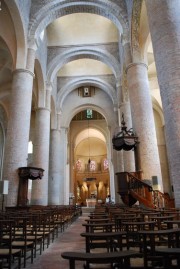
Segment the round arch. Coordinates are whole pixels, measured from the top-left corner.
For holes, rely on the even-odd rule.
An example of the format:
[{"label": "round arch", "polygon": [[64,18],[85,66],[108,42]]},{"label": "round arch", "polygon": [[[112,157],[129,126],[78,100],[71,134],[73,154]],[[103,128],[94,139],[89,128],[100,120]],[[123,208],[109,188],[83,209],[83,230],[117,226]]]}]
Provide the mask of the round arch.
[{"label": "round arch", "polygon": [[89,85],[97,87],[107,93],[111,100],[114,105],[117,103],[116,93],[114,88],[110,84],[106,83],[102,80],[97,78],[95,79],[93,79],[88,77],[84,77],[81,79],[75,79],[69,82],[63,87],[62,86],[61,91],[58,92],[57,101],[57,106],[59,111],[61,110],[63,103],[65,99],[68,95],[72,91],[77,88],[85,85]]},{"label": "round arch", "polygon": [[48,66],[47,76],[50,81],[54,81],[53,80],[57,73],[60,68],[65,64],[69,62],[74,60],[86,58],[93,59],[100,61],[107,65],[111,68],[112,72],[117,80],[119,80],[121,75],[120,72],[121,68],[120,67],[120,63],[116,60],[114,56],[107,52],[106,53],[103,51],[99,49],[93,49],[90,47],[82,48],[73,48],[68,50],[64,53],[57,56],[52,59]]},{"label": "round arch", "polygon": [[118,28],[120,33],[127,32],[129,27],[127,14],[126,7],[122,1],[117,5],[111,1],[97,0],[96,3],[92,0],[82,1],[81,2],[77,1],[70,2],[69,0],[65,0],[60,3],[54,0],[42,7],[37,8],[34,1],[34,13],[31,19],[30,24],[29,33],[29,37],[37,38],[40,34],[46,27],[49,24],[56,19],[62,16],[75,13],[92,13],[100,15],[105,17],[113,22]]},{"label": "round arch", "polygon": [[[75,122],[70,124],[69,132],[71,135],[70,142],[70,162],[72,165],[70,166],[71,180],[76,199],[77,199],[77,187],[82,184],[82,186],[86,187],[86,184],[82,178],[87,177],[87,168],[89,162],[89,166],[94,165],[94,175],[96,179],[97,186],[101,187],[99,188],[100,192],[98,197],[104,201],[106,197],[106,191],[103,192],[105,182],[109,187],[113,179],[111,166],[109,166],[109,170],[104,173],[102,172],[104,160],[111,160],[111,153],[110,134],[106,118],[105,118],[102,124],[100,124],[94,120],[89,121],[88,125],[85,119],[81,125]],[[76,166],[76,162],[80,162],[82,165],[82,171],[80,175],[76,170],[74,172],[72,167]],[[74,115],[83,110],[90,108],[90,107],[84,107],[81,106],[73,111],[73,115]],[[90,188],[92,192],[97,189],[96,188],[93,181],[90,185]],[[100,114],[100,109],[94,108],[91,107],[91,109],[98,111]],[[81,194],[84,198],[84,193],[82,190]],[[71,132],[71,127],[72,127],[73,134]]]},{"label": "round arch", "polygon": [[[17,51],[11,51],[12,55],[14,55],[14,64],[15,68],[25,68],[26,66],[26,60],[27,42],[25,33],[26,31],[24,28],[24,23],[21,18],[20,12],[19,11],[19,7],[18,7],[16,2],[11,0],[6,0],[6,5],[11,17],[12,22],[13,26],[13,33],[15,30],[15,38],[14,42],[17,42],[16,46],[12,46],[14,50],[14,47],[18,48],[17,49]],[[8,38],[7,43],[10,49],[13,42],[12,41],[12,35],[11,33],[11,37]],[[2,8],[1,12],[3,15],[3,5]],[[10,32],[10,29],[7,31]],[[5,30],[7,27],[6,25]]]},{"label": "round arch", "polygon": [[[99,106],[98,106],[94,104],[86,104],[88,103],[84,104],[74,108],[71,112],[71,113],[65,115],[62,113],[61,112],[61,117],[60,122],[61,120],[61,126],[65,126],[63,127],[68,128],[73,117],[79,112],[83,110],[90,109],[94,110],[102,114],[105,119],[107,123],[107,126],[111,126],[112,130],[114,128],[117,123],[116,124],[117,119],[116,119],[107,113],[106,112],[106,111]],[[114,113],[112,113],[113,115],[114,117]],[[113,122],[112,119],[112,117],[113,118]]]}]

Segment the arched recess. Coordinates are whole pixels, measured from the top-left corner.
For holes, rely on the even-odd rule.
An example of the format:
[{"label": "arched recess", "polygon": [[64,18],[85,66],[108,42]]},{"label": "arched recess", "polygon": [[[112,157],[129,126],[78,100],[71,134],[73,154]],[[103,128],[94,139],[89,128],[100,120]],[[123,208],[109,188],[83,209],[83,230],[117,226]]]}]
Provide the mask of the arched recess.
[{"label": "arched recess", "polygon": [[[63,147],[61,158],[62,163],[66,164],[66,170],[64,170],[62,177],[67,179],[66,180],[66,186],[62,185],[61,189],[64,188],[65,194],[69,193],[70,183],[72,184],[73,167],[72,163],[74,159],[73,158],[73,144],[75,143],[69,140],[70,128],[71,122],[73,117],[78,113],[84,110],[88,109],[92,109],[102,114],[105,119],[105,125],[103,126],[102,127],[98,121],[96,124],[91,122],[91,127],[98,130],[102,133],[105,138],[106,142],[108,161],[109,159],[109,179],[111,187],[111,193],[115,198],[114,191],[115,193],[114,184],[114,171],[112,159],[113,154],[112,153],[112,145],[111,141],[114,129],[116,124],[116,120],[114,116],[114,115],[113,111],[111,116],[106,110],[106,109],[101,107],[94,104],[87,104],[87,103],[82,105],[76,106],[74,106],[69,113],[64,113],[64,109],[60,115],[59,122],[61,123],[61,127],[60,129],[63,134],[64,130],[68,130],[67,135],[67,146],[66,143],[66,138],[64,139],[65,143]],[[85,124],[84,129],[87,129],[87,124]],[[62,160],[66,155],[67,157],[67,161],[66,159]],[[62,166],[62,170],[63,172],[63,168]]]},{"label": "arched recess", "polygon": [[[109,131],[107,127],[107,123],[105,119],[97,120],[94,118],[90,120],[84,118],[81,123],[75,121],[71,121],[69,128],[70,162],[70,167],[71,191],[74,192],[76,202],[86,205],[86,199],[91,198],[91,195],[94,194],[94,198],[101,200],[104,202],[106,197],[110,190],[110,186],[112,186],[112,179],[110,179],[109,165],[107,170],[104,167],[104,161],[108,162],[108,160],[111,160],[109,144]],[[81,165],[81,170],[77,169],[79,164]],[[81,113],[84,109],[80,108]],[[95,180],[93,179],[91,183],[91,178],[95,178]]]},{"label": "arched recess", "polygon": [[110,1],[106,2],[103,0],[97,0],[96,3],[88,0],[79,2],[79,1],[70,2],[66,0],[62,2],[64,3],[60,3],[56,1],[52,1],[48,3],[41,8],[40,6],[36,7],[35,1],[33,7],[34,13],[31,18],[29,32],[29,36],[37,38],[44,29],[49,24],[56,19],[62,16],[74,13],[92,13],[100,15],[105,17],[111,20],[118,28],[120,33],[127,32],[129,29],[127,11],[125,6],[123,2],[119,2],[119,6]]},{"label": "arched recess", "polygon": [[[26,30],[24,28],[24,23],[21,18],[20,12],[16,3],[16,1],[12,0],[6,0],[4,5],[2,1],[2,7],[0,19],[1,17],[2,21],[1,23],[0,21],[0,29],[2,26],[2,30],[1,33],[4,33],[4,38],[6,41],[13,57],[13,62],[14,68],[25,68],[26,66],[26,54],[27,46],[26,33],[25,35]],[[8,27],[8,32],[7,30]]]},{"label": "arched recess", "polygon": [[96,49],[92,49],[92,47],[87,48],[89,47],[83,48],[82,46],[82,49],[78,48],[71,49],[66,51],[65,53],[57,55],[58,56],[54,57],[48,65],[47,76],[50,81],[53,81],[59,69],[65,64],[69,62],[74,60],[86,58],[93,59],[100,61],[109,66],[117,81],[121,80],[120,79],[120,64],[115,57],[106,51]]}]

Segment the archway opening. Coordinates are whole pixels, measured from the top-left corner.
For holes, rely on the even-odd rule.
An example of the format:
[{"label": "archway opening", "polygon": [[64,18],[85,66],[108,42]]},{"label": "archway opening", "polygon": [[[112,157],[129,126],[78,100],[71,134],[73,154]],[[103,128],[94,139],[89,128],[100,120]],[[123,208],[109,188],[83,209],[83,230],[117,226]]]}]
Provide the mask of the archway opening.
[{"label": "archway opening", "polygon": [[104,131],[107,125],[105,120],[103,116],[99,113],[91,109],[87,109],[82,111],[75,115],[71,122],[71,137],[75,139],[73,139],[74,148],[73,153],[73,180],[72,184],[74,188],[74,195],[75,203],[82,205],[80,206],[92,207],[99,203],[105,203],[106,198],[110,193],[110,184],[109,165],[107,153],[106,138],[104,134]]}]

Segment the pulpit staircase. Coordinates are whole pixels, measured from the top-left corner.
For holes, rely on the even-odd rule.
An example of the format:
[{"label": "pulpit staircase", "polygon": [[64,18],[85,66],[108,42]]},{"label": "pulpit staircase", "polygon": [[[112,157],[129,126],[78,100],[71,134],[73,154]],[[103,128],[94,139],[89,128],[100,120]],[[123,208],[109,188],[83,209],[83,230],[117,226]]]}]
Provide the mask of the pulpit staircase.
[{"label": "pulpit staircase", "polygon": [[127,172],[123,172],[119,173],[116,173],[117,177],[117,183],[118,191],[117,191],[121,197],[122,200],[125,205],[130,206],[134,205],[139,200],[139,204],[148,208],[173,208],[175,207],[174,203],[174,199],[170,198],[168,194],[167,193],[163,193],[157,190],[153,190],[153,187],[146,182],[146,181],[139,178],[139,176],[138,172],[131,173]]}]

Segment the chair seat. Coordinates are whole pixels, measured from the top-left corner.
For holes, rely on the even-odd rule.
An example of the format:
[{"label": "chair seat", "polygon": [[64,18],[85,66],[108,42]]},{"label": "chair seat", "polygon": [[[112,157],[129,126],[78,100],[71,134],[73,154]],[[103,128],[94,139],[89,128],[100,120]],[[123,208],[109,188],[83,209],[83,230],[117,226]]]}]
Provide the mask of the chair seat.
[{"label": "chair seat", "polygon": [[[0,257],[5,255],[9,255],[9,249],[0,249]],[[12,252],[12,255],[16,254],[21,253],[21,249],[12,249],[11,254]]]},{"label": "chair seat", "polygon": [[26,246],[30,246],[34,244],[34,242],[32,241],[25,241],[27,242],[23,241],[13,241],[12,243],[12,247],[19,247],[17,246],[21,247]]},{"label": "chair seat", "polygon": [[32,240],[30,241],[35,240],[39,240],[43,238],[41,235],[37,236],[33,235],[29,235],[25,238],[28,240]]},{"label": "chair seat", "polygon": [[42,232],[44,231],[39,231],[38,230],[37,235],[41,235],[46,234],[44,235],[49,235],[49,232],[47,231]]}]

